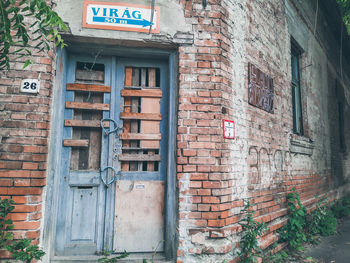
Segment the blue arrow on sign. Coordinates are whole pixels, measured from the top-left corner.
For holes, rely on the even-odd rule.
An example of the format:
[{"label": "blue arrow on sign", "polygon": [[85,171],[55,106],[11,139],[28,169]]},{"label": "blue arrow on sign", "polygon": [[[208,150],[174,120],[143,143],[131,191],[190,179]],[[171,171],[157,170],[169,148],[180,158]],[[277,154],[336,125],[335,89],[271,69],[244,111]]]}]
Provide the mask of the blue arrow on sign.
[{"label": "blue arrow on sign", "polygon": [[[128,19],[124,19],[112,17],[103,17],[93,16],[93,22],[112,23],[120,24],[137,25],[144,27],[150,26],[151,25],[150,21],[148,21],[144,19],[140,20]],[[154,24],[153,22],[152,24]]]}]

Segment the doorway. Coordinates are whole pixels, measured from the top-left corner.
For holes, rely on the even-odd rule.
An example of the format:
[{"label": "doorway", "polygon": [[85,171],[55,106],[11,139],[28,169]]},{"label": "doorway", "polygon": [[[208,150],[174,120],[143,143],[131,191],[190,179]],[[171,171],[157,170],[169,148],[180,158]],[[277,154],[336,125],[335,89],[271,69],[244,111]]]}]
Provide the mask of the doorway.
[{"label": "doorway", "polygon": [[56,126],[62,130],[56,153],[59,154],[58,165],[54,176],[58,176],[57,201],[54,235],[54,253],[55,257],[66,256],[94,255],[107,250],[118,252],[126,251],[132,253],[164,252],[170,256],[174,240],[174,196],[174,178],[170,179],[174,165],[173,161],[174,133],[172,129],[174,110],[174,94],[170,87],[169,61],[163,60],[117,57],[119,56],[92,57],[73,54],[69,54],[65,68],[66,77],[63,83],[63,113]]}]

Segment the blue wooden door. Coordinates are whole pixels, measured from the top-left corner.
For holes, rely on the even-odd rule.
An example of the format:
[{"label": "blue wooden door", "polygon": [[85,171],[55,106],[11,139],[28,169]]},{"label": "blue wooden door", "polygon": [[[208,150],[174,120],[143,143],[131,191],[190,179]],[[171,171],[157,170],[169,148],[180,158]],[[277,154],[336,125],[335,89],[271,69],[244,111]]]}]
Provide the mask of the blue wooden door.
[{"label": "blue wooden door", "polygon": [[[161,61],[153,62],[139,60],[121,59],[114,57],[98,58],[70,55],[67,69],[67,79],[65,87],[65,96],[62,102],[65,106],[64,119],[62,123],[62,142],[58,212],[56,216],[55,256],[91,255],[106,250],[137,252],[151,252],[157,245],[159,251],[163,251],[164,231],[164,190],[167,162],[167,105],[168,89],[167,64]],[[147,243],[142,237],[149,238]]]},{"label": "blue wooden door", "polygon": [[123,122],[123,129],[119,136],[119,144],[118,159],[120,166],[120,178],[115,185],[115,217],[113,247],[115,251],[142,252],[163,251],[165,242],[164,213],[165,180],[167,171],[168,141],[168,70],[166,62],[135,59],[119,59],[117,65],[117,86],[122,88],[120,92],[122,104],[120,108],[120,118]]}]

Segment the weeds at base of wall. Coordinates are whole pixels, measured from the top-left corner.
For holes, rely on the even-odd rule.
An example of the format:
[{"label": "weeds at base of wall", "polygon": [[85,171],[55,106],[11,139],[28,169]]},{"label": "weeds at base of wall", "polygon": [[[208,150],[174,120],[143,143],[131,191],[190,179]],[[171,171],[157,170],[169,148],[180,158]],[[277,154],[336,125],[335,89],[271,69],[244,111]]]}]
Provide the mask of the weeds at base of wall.
[{"label": "weeds at base of wall", "polygon": [[[119,261],[121,259],[123,259],[129,256],[130,255],[129,253],[125,251],[121,254],[117,256],[110,256],[115,252],[113,251],[105,250],[103,253],[103,258],[98,259],[98,262],[109,263],[115,263]],[[158,247],[164,242],[163,240],[159,242],[155,248],[153,248],[151,260],[149,261],[145,259],[142,260],[142,263],[154,263],[154,259],[157,253],[157,251]]]},{"label": "weeds at base of wall", "polygon": [[121,254],[117,256],[113,257],[111,257],[113,251],[109,251],[107,250],[103,252],[103,258],[98,259],[98,262],[109,263],[113,263],[118,262],[118,260],[125,258],[129,256],[129,255],[130,254],[125,251]]},{"label": "weeds at base of wall", "polygon": [[287,195],[287,201],[290,213],[287,224],[278,231],[280,235],[280,242],[285,242],[288,244],[287,248],[275,254],[270,251],[274,251],[275,246],[274,245],[264,258],[263,262],[278,263],[282,263],[290,261],[297,262],[294,260],[303,260],[303,262],[317,262],[310,257],[308,258],[301,258],[300,254],[295,253],[304,249],[303,245],[306,243],[317,243],[320,236],[329,236],[336,233],[337,225],[337,219],[350,215],[350,197],[340,199],[331,204],[328,203],[326,199],[320,200],[316,205],[316,209],[309,214],[306,214],[306,210],[302,205],[300,201],[299,195],[293,187],[293,192]]},{"label": "weeds at base of wall", "polygon": [[252,206],[249,201],[247,201],[243,210],[241,210],[245,213],[245,217],[238,222],[242,228],[242,236],[240,242],[240,252],[239,250],[238,255],[240,262],[245,263],[253,263],[257,261],[257,257],[263,257],[263,252],[258,245],[258,241],[257,237],[263,234],[267,228],[264,222],[261,223],[255,220],[254,217],[255,212],[251,208]]},{"label": "weeds at base of wall", "polygon": [[303,247],[302,244],[307,241],[307,238],[305,230],[306,226],[306,210],[301,203],[298,192],[295,192],[295,188],[292,188],[293,192],[289,193],[286,198],[287,198],[287,204],[289,208],[289,217],[287,222],[278,232],[280,235],[280,241],[287,243],[289,247],[293,250],[302,250]]},{"label": "weeds at base of wall", "polygon": [[10,199],[0,199],[0,248],[3,248],[11,253],[11,257],[14,259],[19,260],[26,263],[31,263],[34,259],[39,260],[44,256],[45,252],[39,249],[38,245],[31,245],[31,239],[25,239],[13,240],[13,234],[11,231],[14,227],[12,219],[6,219],[9,213],[14,210],[14,206],[15,202]]}]

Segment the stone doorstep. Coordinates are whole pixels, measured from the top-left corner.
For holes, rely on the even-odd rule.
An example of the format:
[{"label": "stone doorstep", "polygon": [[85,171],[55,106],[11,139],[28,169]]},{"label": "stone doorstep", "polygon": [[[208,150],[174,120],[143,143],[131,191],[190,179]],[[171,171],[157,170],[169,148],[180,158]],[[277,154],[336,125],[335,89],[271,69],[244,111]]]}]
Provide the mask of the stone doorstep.
[{"label": "stone doorstep", "polygon": [[[52,263],[97,263],[98,259],[102,258],[102,256],[98,256],[92,255],[90,256],[70,256],[52,257],[54,258],[49,261]],[[120,260],[118,260],[118,262],[123,263],[142,263],[142,260],[145,259],[150,262],[150,253],[142,253],[140,254],[132,254],[127,257],[127,258]],[[164,255],[156,255],[154,259],[154,263],[173,263],[173,261],[168,261],[162,256]]]}]

